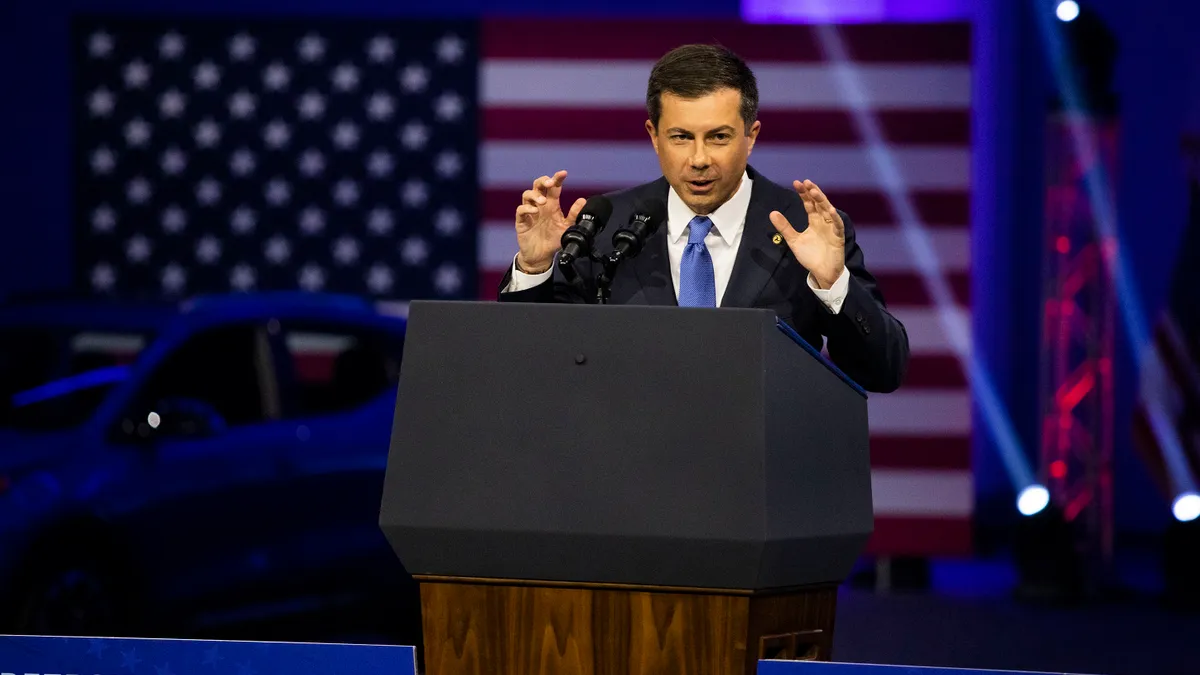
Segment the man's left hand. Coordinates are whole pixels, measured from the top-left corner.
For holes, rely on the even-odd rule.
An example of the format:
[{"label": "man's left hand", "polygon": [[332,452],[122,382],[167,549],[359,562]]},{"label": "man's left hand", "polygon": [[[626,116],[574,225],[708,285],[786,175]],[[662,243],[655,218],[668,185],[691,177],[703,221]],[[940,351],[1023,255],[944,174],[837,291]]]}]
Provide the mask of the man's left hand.
[{"label": "man's left hand", "polygon": [[845,249],[845,230],[843,221],[828,199],[816,184],[809,180],[802,181],[796,180],[793,185],[803,202],[808,220],[808,227],[799,233],[779,211],[770,212],[770,220],[780,234],[799,263],[809,271],[818,285],[824,289],[831,288],[844,271]]}]

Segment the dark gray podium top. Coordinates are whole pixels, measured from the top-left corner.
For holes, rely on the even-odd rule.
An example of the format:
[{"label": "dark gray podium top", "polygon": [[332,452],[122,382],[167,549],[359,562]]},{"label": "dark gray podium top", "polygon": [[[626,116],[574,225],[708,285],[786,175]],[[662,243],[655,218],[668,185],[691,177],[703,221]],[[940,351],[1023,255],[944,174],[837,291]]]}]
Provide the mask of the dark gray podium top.
[{"label": "dark gray podium top", "polygon": [[873,528],[866,397],[777,327],[771,311],[745,309],[419,302],[412,304],[379,524],[412,574],[736,589],[763,589],[843,580]]}]

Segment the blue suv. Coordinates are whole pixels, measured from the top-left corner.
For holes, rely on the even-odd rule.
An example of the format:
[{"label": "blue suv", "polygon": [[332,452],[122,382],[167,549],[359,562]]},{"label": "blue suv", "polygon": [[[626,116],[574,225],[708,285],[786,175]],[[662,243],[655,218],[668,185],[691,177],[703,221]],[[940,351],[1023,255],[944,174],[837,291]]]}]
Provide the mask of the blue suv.
[{"label": "blue suv", "polygon": [[378,529],[378,514],[406,322],[356,298],[300,293],[200,297],[174,306],[51,302],[0,308],[0,632],[65,634],[210,635],[224,626],[387,596],[383,589],[405,591],[407,576]]}]

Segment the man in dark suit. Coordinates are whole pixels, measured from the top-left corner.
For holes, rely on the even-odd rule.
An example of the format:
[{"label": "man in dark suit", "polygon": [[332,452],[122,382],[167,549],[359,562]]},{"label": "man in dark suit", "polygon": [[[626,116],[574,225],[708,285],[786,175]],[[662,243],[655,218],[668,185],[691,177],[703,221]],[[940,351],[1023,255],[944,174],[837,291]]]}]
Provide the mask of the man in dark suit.
[{"label": "man in dark suit", "polygon": [[[625,224],[641,200],[655,197],[667,203],[667,222],[648,241],[639,256],[621,265],[612,281],[609,303],[770,308],[814,346],[825,336],[830,357],[846,374],[870,391],[889,392],[899,388],[907,368],[909,345],[904,325],[888,312],[875,280],[866,268],[850,217],[834,207],[813,181],[793,181],[791,190],[773,183],[747,163],[759,131],[757,79],[747,65],[732,52],[714,45],[687,45],[668,52],[653,68],[648,82],[646,127],[664,175],[658,180],[608,195],[614,207],[610,222]],[[539,302],[592,302],[595,295],[593,262],[587,259],[575,261],[584,289],[571,285],[553,265],[563,232],[573,223],[587,202],[579,198],[564,215],[558,200],[567,171],[536,179],[515,211],[519,252],[500,286],[500,301]],[[612,249],[597,237],[596,246],[601,253]]]}]

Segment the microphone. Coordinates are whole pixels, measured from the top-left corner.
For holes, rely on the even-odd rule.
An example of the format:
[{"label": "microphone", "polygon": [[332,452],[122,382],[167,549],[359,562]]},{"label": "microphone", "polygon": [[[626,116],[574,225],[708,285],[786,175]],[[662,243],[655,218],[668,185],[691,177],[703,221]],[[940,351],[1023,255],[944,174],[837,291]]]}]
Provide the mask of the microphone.
[{"label": "microphone", "polygon": [[629,224],[615,232],[612,240],[614,248],[612,259],[616,262],[626,258],[634,258],[639,254],[648,238],[653,235],[667,218],[667,208],[663,199],[653,198],[639,202],[630,218]]},{"label": "microphone", "polygon": [[585,257],[590,255],[594,237],[602,231],[611,215],[613,208],[610,200],[602,195],[597,195],[588,199],[575,223],[563,233],[560,242],[562,248],[558,261],[560,265],[567,265],[580,257]]}]

